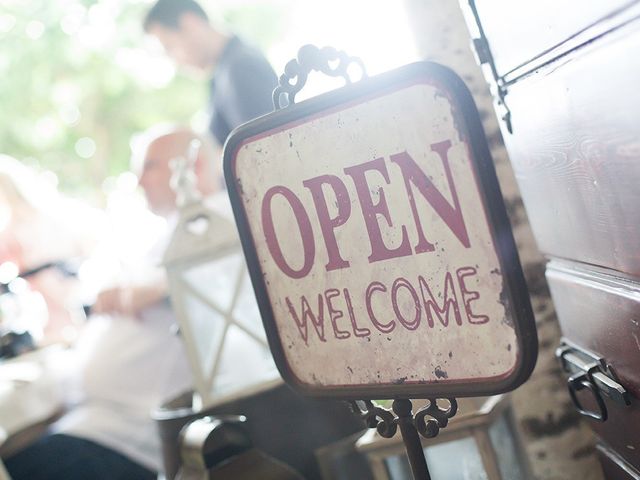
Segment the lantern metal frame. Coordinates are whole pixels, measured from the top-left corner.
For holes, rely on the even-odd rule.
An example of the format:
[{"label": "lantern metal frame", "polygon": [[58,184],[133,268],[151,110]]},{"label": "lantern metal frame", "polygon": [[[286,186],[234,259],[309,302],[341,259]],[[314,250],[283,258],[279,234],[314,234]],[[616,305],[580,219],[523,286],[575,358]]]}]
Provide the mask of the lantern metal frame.
[{"label": "lantern metal frame", "polygon": [[[179,218],[171,240],[166,250],[163,261],[167,274],[170,296],[193,375],[195,387],[194,406],[199,409],[230,400],[246,391],[261,389],[264,382],[265,388],[281,382],[277,374],[258,385],[248,385],[229,392],[217,393],[213,388],[220,366],[228,330],[232,325],[238,328],[268,351],[268,344],[265,338],[258,336],[237,319],[234,313],[236,309],[244,282],[248,282],[247,268],[242,254],[237,232],[232,220],[224,217],[212,209],[197,195],[187,196],[187,202],[179,207]],[[227,306],[222,306],[189,283],[184,277],[184,273],[237,253],[241,262],[233,279],[232,296]],[[210,369],[207,369],[198,351],[199,348],[195,339],[199,332],[194,331],[190,321],[190,313],[187,308],[185,296],[190,296],[224,319],[221,333],[213,350],[214,357],[210,359]]]}]

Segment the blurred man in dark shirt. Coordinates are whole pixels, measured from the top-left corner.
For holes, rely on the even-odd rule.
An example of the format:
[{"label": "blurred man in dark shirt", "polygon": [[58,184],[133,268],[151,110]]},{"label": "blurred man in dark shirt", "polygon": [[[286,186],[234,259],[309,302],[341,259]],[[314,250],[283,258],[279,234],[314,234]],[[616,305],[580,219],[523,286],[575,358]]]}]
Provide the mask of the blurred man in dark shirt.
[{"label": "blurred man in dark shirt", "polygon": [[270,64],[260,51],[250,46],[239,38],[218,29],[212,25],[202,7],[193,0],[158,0],[148,13],[144,22],[145,31],[158,39],[164,47],[167,54],[180,66],[212,76],[210,87],[210,99],[211,117],[209,130],[221,147],[230,132],[239,125],[273,110],[272,93],[277,84],[277,77]]}]

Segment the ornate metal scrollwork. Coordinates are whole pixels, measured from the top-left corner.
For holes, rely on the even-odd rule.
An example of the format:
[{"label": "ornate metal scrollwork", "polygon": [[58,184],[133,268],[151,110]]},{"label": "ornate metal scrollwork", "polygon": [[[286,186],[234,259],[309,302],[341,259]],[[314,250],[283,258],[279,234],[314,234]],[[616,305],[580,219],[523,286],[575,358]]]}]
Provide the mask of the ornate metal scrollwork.
[{"label": "ornate metal scrollwork", "polygon": [[457,412],[457,401],[452,398],[448,398],[449,405],[447,409],[442,409],[437,403],[437,399],[428,399],[429,403],[420,409],[414,416],[413,422],[420,435],[426,438],[432,438],[438,435],[440,429],[446,427],[449,419],[453,417]]},{"label": "ornate metal scrollwork", "polygon": [[[366,400],[362,401],[354,401],[350,402],[352,408],[355,414],[359,416],[365,423],[368,428],[375,428],[380,435],[385,438],[390,438],[394,436],[397,431],[398,424],[397,419],[391,411],[380,406],[375,406],[370,400]],[[364,408],[361,407],[362,404]]]},{"label": "ornate metal scrollwork", "polygon": [[456,398],[446,398],[449,404],[447,408],[443,408],[437,403],[437,399],[431,397],[426,405],[413,415],[411,411],[411,402],[407,400],[395,400],[393,406],[393,411],[375,405],[370,400],[350,402],[353,410],[364,421],[368,428],[375,428],[380,435],[385,438],[390,438],[394,436],[401,422],[410,422],[424,438],[432,438],[438,435],[440,429],[446,427],[450,418],[456,415],[458,408]]},{"label": "ornate metal scrollwork", "polygon": [[273,92],[274,109],[282,109],[281,99],[283,94],[287,97],[288,105],[294,104],[296,95],[305,85],[310,72],[315,70],[333,77],[343,77],[347,84],[352,82],[348,72],[349,65],[356,63],[362,72],[362,77],[366,77],[366,72],[363,62],[358,57],[350,57],[343,51],[339,51],[332,47],[319,48],[311,44],[300,47],[297,58],[289,61],[284,68],[284,72],[279,79],[279,84]]}]

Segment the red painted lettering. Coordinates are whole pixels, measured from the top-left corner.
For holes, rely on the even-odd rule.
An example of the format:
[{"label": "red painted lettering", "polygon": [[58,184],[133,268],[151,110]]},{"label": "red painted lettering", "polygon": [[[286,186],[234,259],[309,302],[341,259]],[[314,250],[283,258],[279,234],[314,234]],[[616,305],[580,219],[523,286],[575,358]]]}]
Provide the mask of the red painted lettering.
[{"label": "red painted lettering", "polygon": [[366,177],[366,171],[376,171],[382,176],[386,183],[390,183],[389,176],[382,157],[377,159],[344,169],[345,173],[352,177],[361,207],[371,246],[371,253],[368,259],[370,263],[388,259],[411,255],[412,251],[407,234],[406,227],[402,225],[402,242],[396,249],[388,249],[383,239],[378,219],[379,215],[385,219],[389,227],[393,227],[383,188],[377,190],[378,202],[374,204]]},{"label": "red painted lettering", "polygon": [[293,318],[306,345],[308,345],[308,320],[310,320],[319,338],[322,342],[326,342],[324,331],[324,304],[322,295],[318,293],[318,313],[316,314],[313,312],[305,296],[301,296],[301,313],[299,316],[297,313],[289,298],[290,297],[285,297],[286,302],[290,313]]},{"label": "red painted lettering", "polygon": [[325,300],[327,304],[327,308],[329,315],[333,328],[335,337],[339,339],[345,339],[350,337],[349,332],[340,330],[337,325],[337,320],[343,317],[343,311],[336,309],[332,303],[332,299],[340,295],[340,290],[336,289],[327,289],[324,294]]},{"label": "red painted lettering", "polygon": [[371,333],[370,329],[366,328],[362,328],[358,327],[354,313],[350,294],[348,289],[344,288],[343,291],[345,299],[353,330],[355,336],[360,337],[368,337]]},{"label": "red painted lettering", "polygon": [[477,270],[473,267],[461,267],[456,272],[462,295],[464,306],[469,322],[473,324],[483,324],[489,322],[489,317],[485,315],[476,315],[471,312],[471,302],[480,298],[480,294],[476,291],[468,290],[465,284],[464,278],[477,274]]},{"label": "red painted lettering", "polygon": [[456,296],[451,273],[447,272],[445,276],[444,287],[444,297],[442,307],[438,304],[427,282],[422,276],[418,276],[418,281],[422,298],[427,316],[427,320],[430,327],[434,327],[435,323],[431,312],[435,312],[441,324],[446,327],[449,323],[450,312],[453,311],[455,319],[458,325],[462,324],[457,298]]},{"label": "red painted lettering", "polygon": [[[293,191],[283,186],[274,186],[267,191],[263,199],[261,212],[263,229],[268,248],[275,262],[283,273],[292,278],[302,278],[306,276],[313,266],[315,254],[315,244],[311,224],[307,214],[302,203]],[[304,263],[300,269],[296,270],[289,265],[284,258],[280,245],[276,236],[272,213],[271,204],[273,197],[278,194],[282,195],[288,202],[294,214],[302,241],[304,257]]]},{"label": "red painted lettering", "polygon": [[415,185],[422,195],[444,221],[459,240],[467,249],[471,246],[459,202],[448,159],[447,153],[451,145],[451,140],[431,144],[431,150],[438,153],[443,165],[453,201],[453,206],[451,205],[418,165],[409,155],[406,151],[391,156],[391,161],[397,164],[401,169],[408,197],[418,234],[418,242],[415,247],[416,253],[434,251],[434,246],[425,238],[411,184]]},{"label": "red painted lettering", "polygon": [[393,320],[386,324],[381,324],[374,315],[371,303],[371,298],[374,292],[378,291],[385,292],[388,290],[381,282],[374,281],[367,287],[366,294],[366,306],[369,317],[372,322],[377,329],[383,333],[389,333],[394,330],[396,324]]},{"label": "red painted lettering", "polygon": [[[334,230],[345,223],[349,218],[351,211],[351,205],[348,192],[344,184],[337,176],[331,175],[323,175],[302,182],[311,192],[323,236],[329,259],[325,267],[327,271],[348,267],[350,264],[341,257],[338,246]],[[323,185],[327,185],[331,187],[335,196],[338,211],[335,217],[330,216],[326,198],[323,192]]]},{"label": "red painted lettering", "polygon": [[[392,304],[396,317],[403,325],[403,326],[409,330],[414,330],[418,328],[421,318],[421,307],[417,293],[409,281],[401,277],[395,280],[392,286],[391,296]],[[403,287],[410,293],[415,311],[414,319],[410,322],[405,319],[398,303],[398,290]]]}]

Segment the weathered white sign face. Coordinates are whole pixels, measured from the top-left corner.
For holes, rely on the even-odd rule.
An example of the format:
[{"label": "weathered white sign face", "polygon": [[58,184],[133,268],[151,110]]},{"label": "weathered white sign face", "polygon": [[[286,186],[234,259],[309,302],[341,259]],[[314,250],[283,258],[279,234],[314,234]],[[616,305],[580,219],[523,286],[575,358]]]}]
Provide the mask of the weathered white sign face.
[{"label": "weathered white sign face", "polygon": [[[273,354],[285,379],[306,394],[371,397],[453,393],[459,395],[496,392],[512,388],[525,379],[532,367],[529,336],[531,324],[528,302],[519,297],[514,305],[513,283],[524,288],[503,206],[501,222],[497,227],[489,203],[500,197],[489,158],[478,164],[478,149],[472,143],[464,105],[437,75],[431,77],[423,72],[413,78],[407,74],[345,102],[313,108],[291,120],[287,118],[238,132],[226,147],[227,178],[257,291]],[[492,178],[490,200],[484,192],[487,167]],[[505,261],[516,262],[508,267],[517,273],[515,280],[504,274]],[[514,306],[527,318],[515,318]],[[504,245],[511,248],[505,259]]]}]

